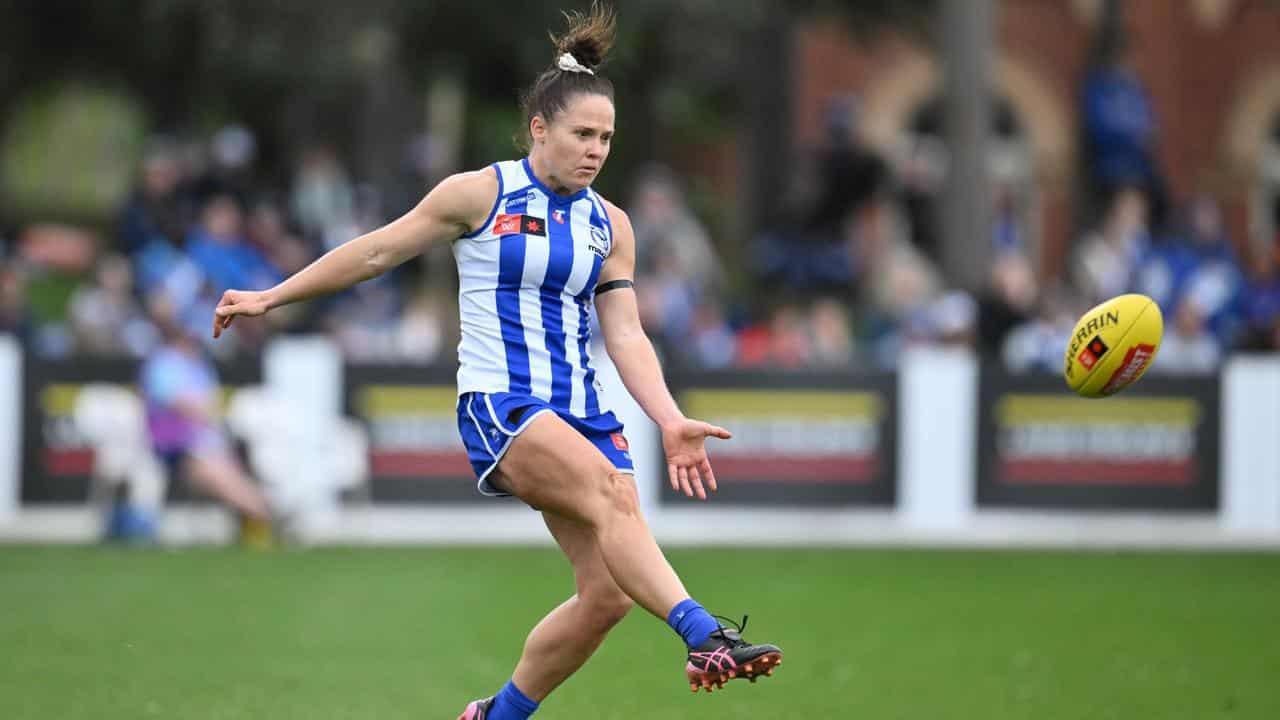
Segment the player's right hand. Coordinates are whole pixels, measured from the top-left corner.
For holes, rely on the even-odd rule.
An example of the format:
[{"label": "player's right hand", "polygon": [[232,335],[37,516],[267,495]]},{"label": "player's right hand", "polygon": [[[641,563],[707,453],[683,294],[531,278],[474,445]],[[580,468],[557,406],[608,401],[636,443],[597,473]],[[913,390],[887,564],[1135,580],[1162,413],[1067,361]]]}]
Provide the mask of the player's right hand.
[{"label": "player's right hand", "polygon": [[230,327],[234,318],[239,315],[250,316],[259,316],[270,310],[270,304],[265,292],[255,291],[227,290],[223,295],[215,310],[213,321],[213,338],[218,338],[224,330]]},{"label": "player's right hand", "polygon": [[701,421],[682,418],[677,421],[661,428],[662,442],[668,465],[669,477],[673,491],[682,491],[689,497],[696,497],[701,500],[707,500],[707,489],[713,492],[718,488],[705,448],[705,438],[731,439],[732,435],[727,429]]}]

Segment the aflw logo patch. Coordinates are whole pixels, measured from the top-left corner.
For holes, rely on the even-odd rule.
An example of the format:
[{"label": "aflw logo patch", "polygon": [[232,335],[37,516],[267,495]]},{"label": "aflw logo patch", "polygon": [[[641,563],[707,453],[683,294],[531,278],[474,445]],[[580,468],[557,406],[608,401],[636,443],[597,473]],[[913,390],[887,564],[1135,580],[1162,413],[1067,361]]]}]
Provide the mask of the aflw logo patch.
[{"label": "aflw logo patch", "polygon": [[493,233],[497,235],[504,235],[521,234],[541,236],[546,236],[545,221],[541,218],[520,214],[501,214],[495,219]]}]

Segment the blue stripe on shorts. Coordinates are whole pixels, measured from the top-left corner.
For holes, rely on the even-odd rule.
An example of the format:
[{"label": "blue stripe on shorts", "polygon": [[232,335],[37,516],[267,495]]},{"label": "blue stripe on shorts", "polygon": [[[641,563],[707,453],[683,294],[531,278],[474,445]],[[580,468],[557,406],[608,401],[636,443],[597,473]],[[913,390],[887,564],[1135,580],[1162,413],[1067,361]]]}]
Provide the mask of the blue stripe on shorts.
[{"label": "blue stripe on shorts", "polygon": [[509,495],[494,488],[487,480],[515,437],[526,428],[535,417],[543,412],[554,412],[600,450],[618,471],[634,473],[634,464],[623,433],[623,425],[611,411],[586,418],[580,418],[541,399],[522,393],[490,393],[468,392],[459,397],[457,408],[459,430],[470,461],[478,479],[477,488],[481,494],[500,497]]}]

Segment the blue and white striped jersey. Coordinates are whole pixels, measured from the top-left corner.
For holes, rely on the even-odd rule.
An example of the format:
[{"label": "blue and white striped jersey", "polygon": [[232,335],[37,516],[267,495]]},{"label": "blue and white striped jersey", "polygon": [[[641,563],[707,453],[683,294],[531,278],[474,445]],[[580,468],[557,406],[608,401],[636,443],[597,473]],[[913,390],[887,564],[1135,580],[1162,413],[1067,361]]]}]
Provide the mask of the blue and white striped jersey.
[{"label": "blue and white striped jersey", "polygon": [[589,328],[594,289],[603,263],[612,249],[612,229],[603,200],[591,188],[560,197],[539,181],[526,160],[495,163],[499,184],[496,203],[483,227],[456,240],[453,247],[460,279],[459,302],[461,323],[458,392],[506,392],[530,394],[580,418],[602,414],[598,385],[589,350]]}]

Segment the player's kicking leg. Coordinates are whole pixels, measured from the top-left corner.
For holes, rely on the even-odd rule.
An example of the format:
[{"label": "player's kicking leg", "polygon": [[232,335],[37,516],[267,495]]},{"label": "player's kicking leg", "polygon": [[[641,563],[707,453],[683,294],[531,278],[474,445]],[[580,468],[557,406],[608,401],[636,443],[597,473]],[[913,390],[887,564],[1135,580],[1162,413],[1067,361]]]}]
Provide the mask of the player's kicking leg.
[{"label": "player's kicking leg", "polygon": [[545,523],[574,568],[576,593],[550,613],[530,632],[510,683],[493,698],[473,701],[459,720],[487,720],[504,717],[509,708],[515,718],[523,718],[532,713],[540,702],[585,663],[600,645],[609,631],[623,619],[634,603],[614,582],[602,557],[594,535],[587,526],[544,512]]},{"label": "player's kicking leg", "polygon": [[781,651],[774,645],[754,645],[741,639],[741,629],[727,629],[691,597],[657,545],[641,513],[633,477],[617,471],[594,445],[552,413],[543,413],[513,440],[500,466],[510,491],[535,508],[572,520],[590,530],[603,562],[615,582],[630,599],[666,622],[683,638],[689,651],[685,670],[688,679],[700,687],[717,687],[730,678],[751,678],[770,673],[781,659]]}]

